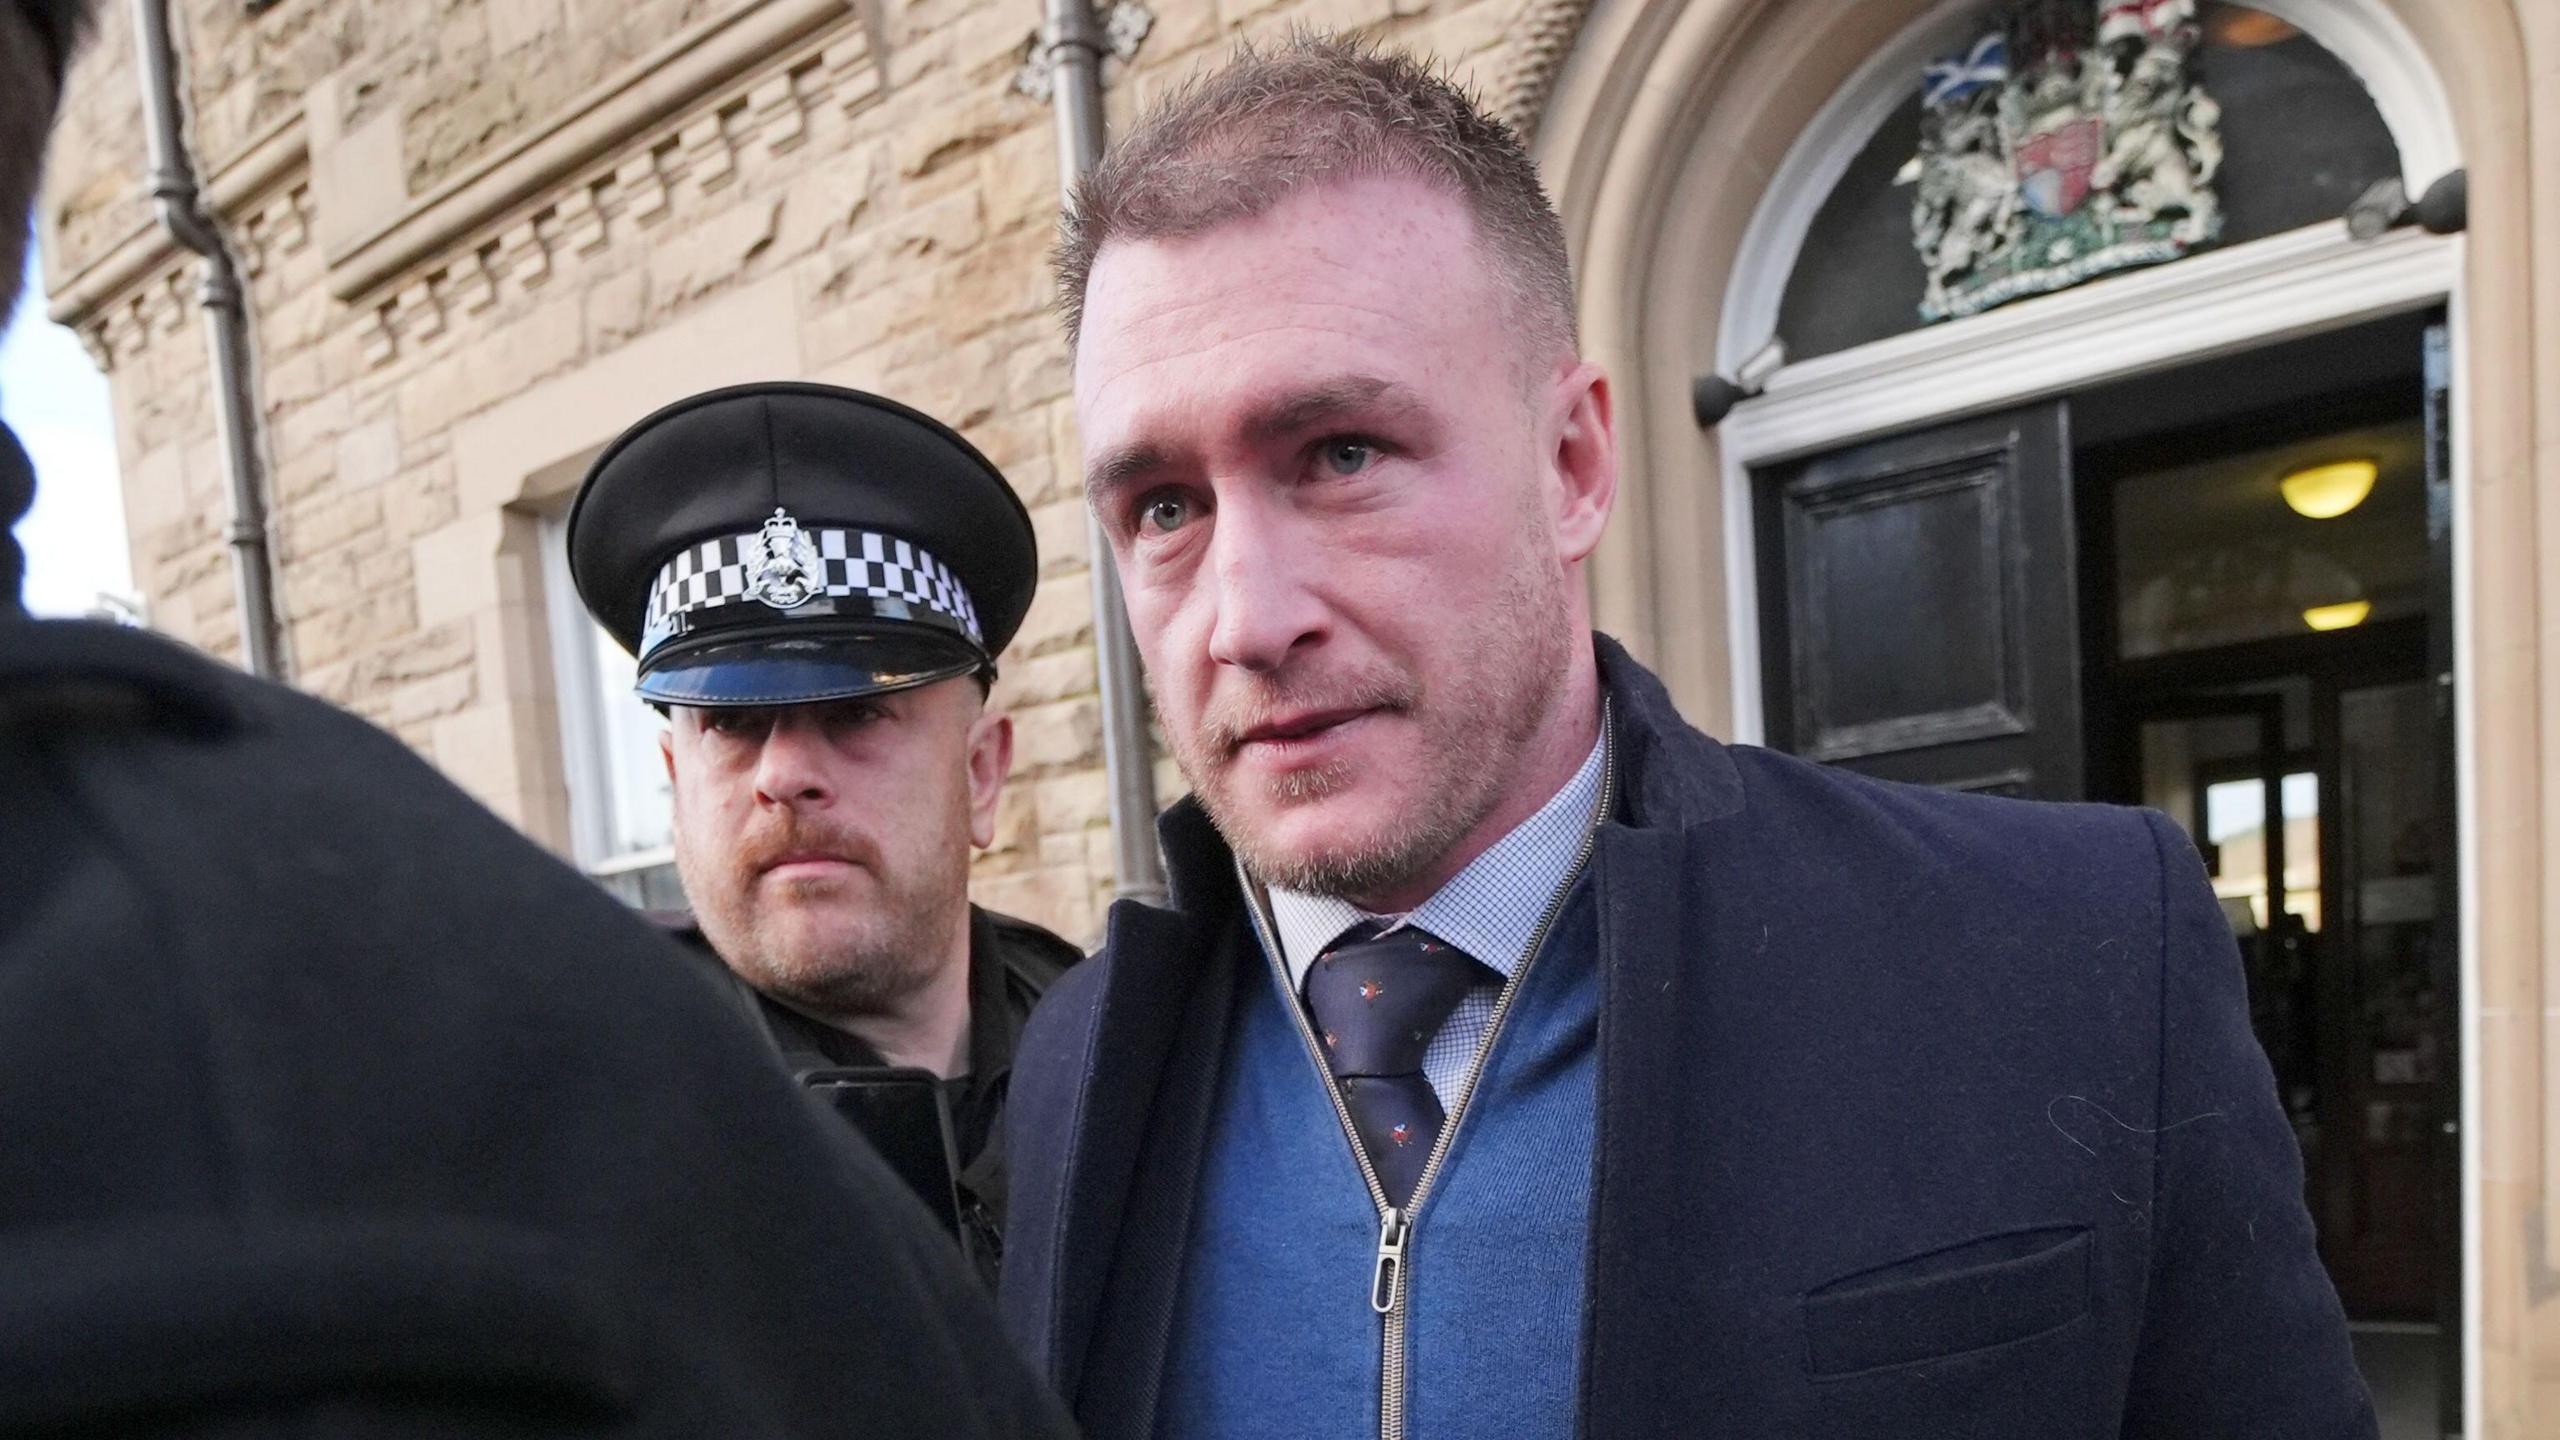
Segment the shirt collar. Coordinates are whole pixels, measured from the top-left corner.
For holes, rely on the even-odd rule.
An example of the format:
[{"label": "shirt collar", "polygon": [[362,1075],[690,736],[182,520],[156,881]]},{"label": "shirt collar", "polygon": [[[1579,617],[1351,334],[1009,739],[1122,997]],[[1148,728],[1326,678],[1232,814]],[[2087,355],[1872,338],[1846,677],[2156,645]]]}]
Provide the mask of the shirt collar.
[{"label": "shirt collar", "polygon": [[1299,985],[1321,950],[1347,929],[1367,918],[1412,924],[1445,941],[1508,979],[1522,964],[1543,915],[1573,869],[1584,835],[1596,821],[1609,739],[1607,723],[1576,773],[1536,812],[1471,861],[1419,907],[1403,916],[1372,916],[1343,899],[1272,888],[1267,891],[1273,925],[1293,987]]}]

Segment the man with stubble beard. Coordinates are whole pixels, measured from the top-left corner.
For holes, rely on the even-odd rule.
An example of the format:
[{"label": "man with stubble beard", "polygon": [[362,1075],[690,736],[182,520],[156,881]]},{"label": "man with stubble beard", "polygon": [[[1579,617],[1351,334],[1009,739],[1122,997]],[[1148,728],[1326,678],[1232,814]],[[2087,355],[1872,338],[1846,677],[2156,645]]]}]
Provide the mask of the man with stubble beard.
[{"label": "man with stubble beard", "polygon": [[1102,952],[1062,980],[1024,1035],[1013,1138],[1015,1243],[1002,1282],[1007,1324],[1096,1440],[1253,1440],[1274,1436],[2103,1440],[2262,1436],[2366,1440],[2375,1424],[2303,1203],[2300,1154],[2249,1026],[2240,963],[2192,845],[2160,815],[1918,790],[1710,739],[1682,719],[1657,679],[1592,625],[1586,577],[1616,499],[1613,391],[1579,347],[1564,232],[1519,141],[1424,64],[1320,37],[1244,53],[1132,126],[1079,193],[1058,256],[1088,497],[1110,543],[1165,735],[1194,792],[1162,818],[1171,907],[1115,906]]},{"label": "man with stubble beard", "polygon": [[878,397],[830,386],[777,382],[721,390],[678,402],[634,425],[593,463],[571,515],[568,546],[579,592],[594,615],[638,657],[638,693],[670,717],[661,743],[673,789],[674,853],[691,912],[670,922],[725,965],[715,973],[797,1076],[901,1066],[941,1077],[957,1167],[960,1225],[983,1276],[993,1283],[1005,1208],[1003,1116],[1015,1038],[1038,996],[1081,953],[1048,930],[974,907],[966,893],[972,848],[989,844],[1012,753],[1011,720],[985,707],[997,655],[1018,626],[1032,595],[1037,563],[1028,515],[996,470],[962,438],[930,417]]}]

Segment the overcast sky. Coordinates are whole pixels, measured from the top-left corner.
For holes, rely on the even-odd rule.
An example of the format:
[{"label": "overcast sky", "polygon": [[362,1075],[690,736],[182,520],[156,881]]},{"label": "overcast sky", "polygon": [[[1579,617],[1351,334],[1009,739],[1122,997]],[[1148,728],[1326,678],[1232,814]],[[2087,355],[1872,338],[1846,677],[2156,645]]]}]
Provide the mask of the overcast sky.
[{"label": "overcast sky", "polygon": [[38,483],[35,505],[14,529],[29,564],[23,598],[32,612],[49,615],[82,615],[96,608],[101,593],[130,598],[134,593],[107,384],[73,333],[47,320],[40,276],[30,244],[26,290],[0,344],[0,417],[16,434],[34,462]]}]

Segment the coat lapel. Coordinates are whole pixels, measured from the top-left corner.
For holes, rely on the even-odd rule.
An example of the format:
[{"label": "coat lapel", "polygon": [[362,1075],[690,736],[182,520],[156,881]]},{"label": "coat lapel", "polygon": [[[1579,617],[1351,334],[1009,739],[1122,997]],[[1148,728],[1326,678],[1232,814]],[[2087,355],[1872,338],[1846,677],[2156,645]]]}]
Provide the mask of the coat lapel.
[{"label": "coat lapel", "polygon": [[1074,1410],[1088,1437],[1151,1437],[1179,1295],[1182,1264],[1198,1199],[1200,1173],[1240,974],[1246,969],[1237,947],[1253,941],[1232,924],[1189,953],[1206,962],[1192,989],[1163,1073],[1119,1224],[1118,1259],[1113,1264]]},{"label": "coat lapel", "polygon": [[1194,803],[1184,802],[1159,820],[1174,889],[1170,911],[1124,902],[1113,908],[1103,954],[1109,958],[1090,1036],[1063,1189],[1049,1371],[1092,1437],[1147,1434],[1167,1340],[1200,1159],[1234,992],[1229,936],[1236,913],[1235,883],[1225,848]]},{"label": "coat lapel", "polygon": [[1732,934],[1751,901],[1699,883],[1710,871],[1706,851],[1719,825],[1693,831],[1624,829],[1606,831],[1595,872],[1603,969],[1595,1098],[1596,1118],[1582,1367],[1583,1434],[1594,1439],[1695,1432],[1700,1416],[1683,1414],[1676,1396],[1655,1395],[1663,1369],[1664,1317],[1690,1313],[1700,1301],[1689,1289],[1695,1268],[1682,1253],[1685,1230],[1662,1223],[1666,1199],[1686,1190],[1677,1168],[1700,1144],[1692,1130],[1699,1110],[1683,1092],[1697,1072],[1681,1058],[1694,1039],[1707,985],[1703,967],[1715,963],[1714,934]]},{"label": "coat lapel", "polygon": [[1680,1095],[1697,1068],[1682,1058],[1695,1037],[1709,966],[1717,963],[1716,936],[1745,933],[1756,901],[1743,884],[1718,882],[1745,831],[1745,794],[1730,752],[1680,719],[1659,682],[1604,636],[1597,642],[1602,673],[1615,709],[1625,791],[1617,822],[1603,828],[1593,871],[1603,965],[1595,1103],[1596,1123],[1581,1384],[1582,1432],[1592,1440],[1699,1432],[1703,1418],[1658,1390],[1670,1337],[1662,1318],[1694,1309],[1681,1227],[1663,1224],[1664,1198],[1683,1191],[1674,1166],[1699,1143],[1690,1130],[1698,1110]]}]

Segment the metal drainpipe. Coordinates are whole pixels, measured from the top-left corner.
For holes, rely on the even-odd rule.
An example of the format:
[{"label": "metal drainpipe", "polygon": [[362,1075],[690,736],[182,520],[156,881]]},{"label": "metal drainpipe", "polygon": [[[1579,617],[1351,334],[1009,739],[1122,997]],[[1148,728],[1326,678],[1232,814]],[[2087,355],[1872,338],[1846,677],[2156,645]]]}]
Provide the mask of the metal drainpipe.
[{"label": "metal drainpipe", "polygon": [[148,189],[161,222],[176,242],[205,260],[200,300],[205,313],[213,366],[217,418],[231,503],[227,539],[232,555],[244,657],[251,673],[268,679],[282,679],[281,649],[270,557],[256,406],[251,386],[246,291],[228,246],[202,205],[197,177],[182,134],[183,112],[166,0],[133,0],[151,168]]},{"label": "metal drainpipe", "polygon": [[[1153,822],[1156,809],[1143,678],[1109,544],[1097,518],[1087,511],[1087,527],[1104,749],[1115,860],[1115,896],[1155,905],[1166,904],[1168,892]],[[1072,206],[1076,187],[1100,161],[1106,142],[1101,88],[1102,34],[1089,0],[1044,0],[1047,24],[1042,36],[1051,67],[1062,181],[1062,206]]]}]

